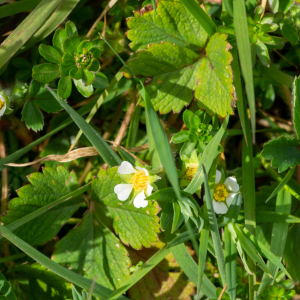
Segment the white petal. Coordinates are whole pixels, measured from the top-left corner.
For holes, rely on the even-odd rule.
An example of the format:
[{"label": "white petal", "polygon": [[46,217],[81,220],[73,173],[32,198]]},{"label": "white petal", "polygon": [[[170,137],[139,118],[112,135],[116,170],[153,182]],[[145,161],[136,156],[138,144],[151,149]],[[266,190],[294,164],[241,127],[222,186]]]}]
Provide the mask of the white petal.
[{"label": "white petal", "polygon": [[238,186],[236,178],[232,177],[228,177],[225,181],[224,184],[228,190],[236,193],[239,192],[239,184]]},{"label": "white petal", "polygon": [[146,198],[144,191],[142,191],[142,192],[138,194],[135,198],[133,203],[136,208],[146,207],[148,205],[148,201],[144,199]]},{"label": "white petal", "polygon": [[119,165],[118,172],[121,174],[130,174],[137,173],[137,172],[129,162],[125,161],[123,161],[120,166]]},{"label": "white petal", "polygon": [[228,208],[224,202],[217,201],[213,200],[213,205],[214,209],[217,214],[225,214],[228,210]]},{"label": "white petal", "polygon": [[3,116],[6,109],[6,102],[3,96],[0,95],[0,101],[3,102],[4,102],[4,106],[1,110],[0,108],[0,117]]},{"label": "white petal", "polygon": [[148,184],[147,191],[148,196],[150,196],[152,192],[153,188],[150,184]]},{"label": "white petal", "polygon": [[220,182],[221,178],[221,172],[218,170],[216,170],[215,184],[218,184]]},{"label": "white petal", "polygon": [[226,201],[228,208],[230,206],[232,201],[234,197],[237,193],[228,193],[230,194],[226,197]]},{"label": "white petal", "polygon": [[139,167],[138,165],[136,168],[137,169],[145,172],[146,176],[149,176],[149,173],[147,169]]},{"label": "white petal", "polygon": [[114,187],[114,192],[116,193],[119,200],[123,201],[127,199],[128,199],[129,196],[132,190],[132,184],[119,184]]}]

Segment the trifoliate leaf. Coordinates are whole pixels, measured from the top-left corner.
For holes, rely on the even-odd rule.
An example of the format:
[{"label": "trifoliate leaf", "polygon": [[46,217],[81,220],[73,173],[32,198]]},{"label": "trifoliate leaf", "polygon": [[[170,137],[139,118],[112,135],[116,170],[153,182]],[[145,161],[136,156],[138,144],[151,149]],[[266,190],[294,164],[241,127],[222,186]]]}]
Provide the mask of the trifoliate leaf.
[{"label": "trifoliate leaf", "polygon": [[54,80],[60,76],[59,66],[55,64],[49,63],[44,63],[46,64],[42,64],[34,66],[33,69],[32,77],[37,81],[42,83],[46,83],[50,82]]},{"label": "trifoliate leaf", "polygon": [[263,158],[269,160],[271,159],[271,163],[272,167],[277,168],[280,173],[286,170],[290,167],[294,167],[295,165],[300,164],[300,147],[299,140],[295,138],[291,139],[284,136],[282,136],[277,139],[271,141],[265,144],[263,150],[261,154]]},{"label": "trifoliate leaf", "polygon": [[97,282],[102,285],[115,290],[124,280],[130,276],[129,270],[130,262],[126,249],[118,239],[103,223],[101,213],[102,207],[97,203],[93,201],[90,204],[89,211],[87,212],[79,225],[68,233],[65,237],[58,242],[54,254],[54,260],[58,263],[64,263],[71,269],[88,278],[93,279],[97,276]]},{"label": "trifoliate leaf", "polygon": [[[131,288],[129,290],[130,299],[135,300],[143,299],[144,300],[152,300],[156,299],[163,300],[191,300],[195,291],[194,284],[185,279],[182,271],[178,271],[179,267],[171,252],[159,264],[140,280]],[[132,262],[133,265],[137,265],[140,261],[144,262],[156,253],[160,249],[165,245],[162,241],[154,244],[154,248],[137,251],[131,250],[129,251]],[[172,272],[175,268],[176,272]]]},{"label": "trifoliate leaf", "polygon": [[199,76],[195,96],[198,100],[199,107],[202,109],[207,109],[208,114],[217,114],[221,117],[225,117],[227,113],[232,114],[232,106],[234,106],[235,96],[235,90],[232,83],[233,79],[233,76],[230,64],[232,60],[232,54],[228,51],[231,47],[226,40],[226,35],[216,33],[211,38],[205,50],[206,54],[202,61],[198,72]]},{"label": "trifoliate leaf", "polygon": [[128,38],[133,41],[129,46],[134,50],[145,49],[149,44],[156,43],[160,43],[163,41],[177,44],[177,45],[199,49],[203,48],[208,36],[200,24],[183,4],[179,1],[162,0],[158,2],[155,14],[155,17],[153,11],[145,12],[135,12],[133,17],[128,19],[128,26],[130,29],[127,34]]},{"label": "trifoliate leaf", "polygon": [[70,298],[71,294],[68,288],[68,282],[61,277],[55,274],[48,270],[44,267],[39,264],[27,265],[24,264],[19,266],[11,268],[9,272],[9,276],[11,284],[19,300],[20,299],[45,299],[58,300],[65,299],[65,297]]},{"label": "trifoliate leaf", "polygon": [[51,46],[46,46],[48,45],[41,44],[39,47],[39,51],[41,55],[42,56],[48,61],[56,64],[60,64],[62,59],[62,57],[59,51],[55,48]]},{"label": "trifoliate leaf", "polygon": [[38,94],[34,97],[33,102],[39,107],[48,113],[56,113],[61,110],[62,110],[62,108],[53,96],[48,90],[43,89],[42,91],[38,92]]},{"label": "trifoliate leaf", "polygon": [[22,113],[22,121],[25,121],[25,123],[28,129],[32,129],[34,131],[38,131],[42,129],[43,127],[43,116],[41,112],[37,106],[31,101],[27,101],[24,106]]},{"label": "trifoliate leaf", "polygon": [[[58,166],[56,170],[46,166],[43,170],[44,174],[36,172],[28,176],[28,179],[31,184],[22,187],[17,191],[19,198],[12,199],[8,204],[8,211],[1,217],[1,221],[6,225],[7,225],[38,209],[52,202],[77,189],[78,187],[76,176],[74,172],[69,173],[63,166]],[[84,200],[80,197],[78,197],[66,202],[65,204],[56,206],[48,212],[39,217],[36,218],[14,231],[14,233],[29,244],[37,245],[41,245],[52,239],[59,231],[63,224],[67,222],[72,215],[78,208],[80,204],[79,202]]]},{"label": "trifoliate leaf", "polygon": [[117,196],[114,192],[114,186],[123,182],[119,175],[117,166],[113,168],[108,169],[106,173],[103,169],[99,172],[98,179],[94,179],[91,200],[96,202],[101,208],[100,214],[104,217],[109,217],[113,219],[113,227],[123,243],[131,246],[136,249],[140,249],[143,247],[150,247],[152,243],[157,242],[157,234],[160,230],[159,222],[159,218],[156,216],[160,209],[156,202],[148,201],[148,206],[144,208],[137,208],[132,204],[118,200]]},{"label": "trifoliate leaf", "polygon": [[153,44],[149,46],[147,50],[142,50],[137,53],[137,57],[128,61],[129,66],[135,74],[149,78],[145,83],[145,85],[155,109],[160,111],[162,113],[167,113],[171,111],[178,112],[185,106],[189,104],[193,97],[193,92],[196,88],[198,73],[201,62],[199,55],[193,51],[187,48],[166,42],[161,44]]}]

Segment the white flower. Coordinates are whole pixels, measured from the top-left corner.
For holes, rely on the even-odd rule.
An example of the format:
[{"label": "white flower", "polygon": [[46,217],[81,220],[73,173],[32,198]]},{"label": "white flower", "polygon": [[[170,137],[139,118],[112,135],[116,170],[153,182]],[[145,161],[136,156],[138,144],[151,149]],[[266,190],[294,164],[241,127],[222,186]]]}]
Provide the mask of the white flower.
[{"label": "white flower", "polygon": [[223,184],[219,183],[221,179],[221,172],[217,170],[216,172],[215,185],[213,196],[213,206],[216,213],[220,214],[224,214],[227,212],[230,205],[234,197],[239,191],[239,186],[235,177],[228,177]]},{"label": "white flower", "polygon": [[6,109],[6,101],[4,97],[0,94],[0,117],[3,116]]},{"label": "white flower", "polygon": [[128,178],[127,183],[122,183],[115,186],[114,191],[116,193],[119,200],[124,201],[129,198],[130,195],[133,189],[135,197],[133,203],[136,208],[146,207],[149,201],[145,200],[147,193],[147,196],[151,195],[153,188],[150,184],[154,181],[149,174],[148,170],[144,168],[137,166],[135,169],[128,161],[123,161],[121,165],[119,166],[118,171],[121,175],[133,175],[125,178]]}]

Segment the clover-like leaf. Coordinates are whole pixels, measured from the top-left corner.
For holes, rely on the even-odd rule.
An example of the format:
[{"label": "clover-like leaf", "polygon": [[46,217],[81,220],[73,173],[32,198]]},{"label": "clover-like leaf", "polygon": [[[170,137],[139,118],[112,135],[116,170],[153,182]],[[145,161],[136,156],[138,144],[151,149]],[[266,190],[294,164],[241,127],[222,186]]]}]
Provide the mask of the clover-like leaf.
[{"label": "clover-like leaf", "polygon": [[56,64],[49,63],[45,63],[43,64],[37,65],[33,67],[33,72],[32,77],[37,81],[43,83],[48,83],[56,79],[60,76],[59,66]]},{"label": "clover-like leaf", "polygon": [[149,46],[147,50],[142,50],[137,52],[137,57],[128,61],[128,65],[136,75],[147,77],[149,79],[145,83],[145,85],[155,109],[160,111],[162,113],[167,113],[172,110],[175,112],[179,112],[183,107],[188,105],[192,99],[197,82],[197,76],[201,62],[199,55],[193,51],[187,48],[166,42],[161,44],[153,44]]},{"label": "clover-like leaf", "polygon": [[[48,204],[77,189],[78,187],[76,176],[74,172],[68,172],[67,169],[62,166],[58,166],[56,170],[46,166],[43,170],[44,174],[36,172],[28,176],[28,179],[31,184],[23,186],[17,191],[19,198],[12,199],[8,204],[8,211],[1,217],[1,221],[6,225],[7,225]],[[76,197],[62,205],[62,204],[55,207],[48,212],[36,218],[14,231],[14,233],[29,244],[41,245],[50,240],[57,234],[61,227],[72,215],[78,208],[80,204],[79,202],[84,200],[80,197]]]},{"label": "clover-like leaf", "polygon": [[87,98],[91,96],[93,94],[94,90],[93,85],[91,85],[85,86],[82,80],[81,79],[79,80],[73,79],[74,84],[79,92],[85,97]]},{"label": "clover-like leaf", "polygon": [[56,64],[60,64],[62,59],[62,57],[58,50],[51,46],[46,46],[48,45],[41,44],[39,47],[39,51],[41,55],[42,56],[48,61]]},{"label": "clover-like leaf", "polygon": [[290,167],[293,167],[300,163],[300,147],[299,140],[295,138],[293,139],[283,136],[282,136],[277,139],[271,141],[265,144],[263,150],[261,154],[264,159],[271,160],[272,167],[277,168],[280,173],[286,170]]},{"label": "clover-like leaf", "polygon": [[150,247],[152,243],[157,242],[157,234],[160,230],[159,222],[159,218],[156,216],[160,209],[156,202],[148,201],[148,206],[144,208],[136,208],[133,204],[129,204],[118,200],[117,196],[114,192],[114,187],[118,184],[123,182],[117,171],[117,167],[108,169],[106,173],[103,169],[99,172],[98,179],[94,179],[93,184],[93,189],[91,199],[97,203],[101,208],[100,214],[104,214],[113,219],[113,227],[123,243],[129,244],[136,249],[140,249],[143,247]]},{"label": "clover-like leaf", "polygon": [[64,43],[65,41],[68,37],[68,35],[65,29],[57,29],[54,34],[53,39],[53,45],[58,51],[59,49],[61,56],[64,52]]},{"label": "clover-like leaf", "polygon": [[34,131],[38,131],[42,129],[44,121],[43,120],[43,116],[41,112],[35,104],[31,101],[27,101],[24,106],[22,113],[22,121],[25,121],[25,123],[28,129],[32,129]]},{"label": "clover-like leaf", "polygon": [[180,1],[163,0],[158,2],[155,14],[155,16],[153,11],[145,12],[135,12],[133,17],[128,19],[128,26],[130,29],[127,34],[127,36],[132,42],[129,46],[134,50],[145,49],[149,44],[156,43],[160,43],[163,41],[182,46],[199,49],[203,48],[207,39],[208,35],[196,19]]},{"label": "clover-like leaf", "polygon": [[[186,280],[175,259],[172,253],[170,253],[154,268],[131,288],[129,290],[130,299],[135,300],[141,300],[139,299],[148,300],[156,299],[167,300],[191,300],[196,288],[193,283]],[[157,242],[151,249],[139,250],[140,251],[129,250],[130,257],[133,265],[137,265],[140,261],[145,262],[159,250],[164,246],[164,242]]]},{"label": "clover-like leaf", "polygon": [[67,77],[62,76],[59,81],[58,83],[58,87],[57,91],[58,95],[61,99],[68,99],[71,94],[72,88],[72,84],[71,77],[69,76],[65,76]]},{"label": "clover-like leaf", "polygon": [[54,254],[54,261],[60,263],[67,264],[70,269],[88,278],[93,279],[97,276],[97,282],[111,289],[116,289],[124,280],[130,276],[128,268],[130,265],[130,260],[126,249],[118,239],[103,223],[101,213],[102,209],[98,203],[91,201],[89,210],[85,215],[79,225],[68,233],[65,237],[58,242]]},{"label": "clover-like leaf", "polygon": [[227,113],[232,114],[232,106],[234,106],[235,98],[235,90],[232,83],[233,79],[233,76],[230,64],[232,60],[232,55],[228,50],[232,47],[227,43],[225,34],[216,33],[211,38],[205,50],[206,54],[202,60],[198,75],[198,84],[196,89],[195,96],[198,100],[199,107],[202,109],[206,109],[209,114],[217,114],[222,117],[225,117]]},{"label": "clover-like leaf", "polygon": [[78,34],[76,26],[73,22],[69,21],[68,21],[65,26],[65,31],[66,29],[67,34],[69,37],[74,35],[77,36],[78,36]]}]

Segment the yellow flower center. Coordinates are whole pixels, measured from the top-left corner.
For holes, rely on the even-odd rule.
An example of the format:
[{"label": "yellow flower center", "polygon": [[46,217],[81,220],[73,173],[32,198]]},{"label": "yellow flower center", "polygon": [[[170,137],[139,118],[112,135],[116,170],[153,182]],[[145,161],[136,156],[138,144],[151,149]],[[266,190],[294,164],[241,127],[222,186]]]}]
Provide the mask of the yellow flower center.
[{"label": "yellow flower center", "polygon": [[184,179],[191,181],[195,175],[197,170],[197,167],[188,167],[186,170],[185,174]]},{"label": "yellow flower center", "polygon": [[0,99],[0,110],[5,106],[5,102]]},{"label": "yellow flower center", "polygon": [[215,184],[214,192],[213,197],[216,201],[225,202],[226,198],[228,195],[229,194],[224,184]]},{"label": "yellow flower center", "polygon": [[147,190],[148,184],[148,177],[145,173],[144,171],[138,171],[132,178],[130,181],[130,182],[133,186],[134,190],[138,191]]}]

